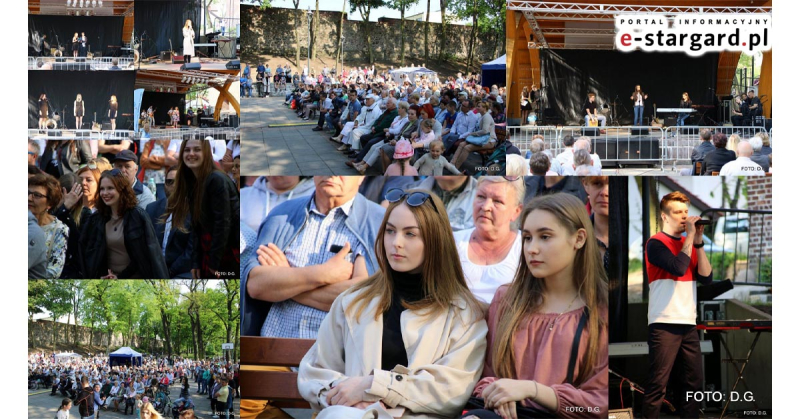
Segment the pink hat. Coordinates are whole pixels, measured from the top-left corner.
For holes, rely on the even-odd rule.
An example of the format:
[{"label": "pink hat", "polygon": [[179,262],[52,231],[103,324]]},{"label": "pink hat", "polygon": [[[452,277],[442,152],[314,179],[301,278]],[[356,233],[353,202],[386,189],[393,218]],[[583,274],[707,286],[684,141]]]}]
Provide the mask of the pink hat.
[{"label": "pink hat", "polygon": [[395,151],[393,157],[395,159],[404,159],[413,156],[414,151],[409,141],[404,139],[397,142],[395,147]]}]

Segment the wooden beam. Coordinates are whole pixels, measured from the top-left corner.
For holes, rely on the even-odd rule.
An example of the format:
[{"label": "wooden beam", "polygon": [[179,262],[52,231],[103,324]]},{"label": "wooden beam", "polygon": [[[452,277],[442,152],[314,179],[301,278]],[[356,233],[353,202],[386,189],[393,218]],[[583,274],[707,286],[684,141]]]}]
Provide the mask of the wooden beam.
[{"label": "wooden beam", "polygon": [[215,106],[214,117],[214,121],[219,121],[220,113],[224,100],[228,100],[228,101],[234,108],[236,110],[237,116],[240,116],[240,108],[238,100],[228,91],[233,81],[232,79],[228,79],[222,88],[216,85],[212,86],[219,91],[220,95]]}]

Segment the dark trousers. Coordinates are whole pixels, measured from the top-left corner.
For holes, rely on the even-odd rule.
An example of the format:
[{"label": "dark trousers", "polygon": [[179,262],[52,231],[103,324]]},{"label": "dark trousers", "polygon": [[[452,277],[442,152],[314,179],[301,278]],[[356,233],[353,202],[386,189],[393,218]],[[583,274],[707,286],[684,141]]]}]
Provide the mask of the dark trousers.
[{"label": "dark trousers", "polygon": [[184,55],[184,63],[191,63],[191,55]]},{"label": "dark trousers", "polygon": [[679,382],[676,387],[674,404],[678,407],[681,418],[699,418],[699,405],[691,396],[687,397],[688,393],[702,390],[702,360],[698,333],[694,325],[689,325],[654,323],[649,326],[648,342],[650,367],[645,389],[642,414],[644,418],[658,418],[671,371],[676,367],[676,376]]}]

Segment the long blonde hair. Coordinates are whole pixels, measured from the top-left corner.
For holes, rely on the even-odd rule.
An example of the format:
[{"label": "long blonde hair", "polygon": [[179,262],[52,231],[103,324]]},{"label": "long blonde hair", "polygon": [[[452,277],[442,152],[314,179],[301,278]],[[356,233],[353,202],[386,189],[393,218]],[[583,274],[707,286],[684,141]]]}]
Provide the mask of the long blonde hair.
[{"label": "long blonde hair", "polygon": [[[583,358],[579,360],[579,373],[575,380],[576,386],[589,378],[593,369],[598,361],[597,356],[600,346],[608,343],[600,341],[601,329],[607,326],[607,321],[600,313],[608,307],[607,281],[594,233],[586,208],[578,198],[566,193],[559,193],[535,197],[524,209],[521,218],[523,226],[526,219],[535,209],[550,212],[571,235],[584,228],[587,234],[586,244],[578,250],[573,263],[573,282],[590,312],[586,328],[588,332],[588,349]],[[543,304],[545,287],[544,279],[534,277],[527,266],[523,248],[514,279],[506,293],[499,302],[498,318],[489,326],[495,328],[491,351],[491,366],[498,377],[515,379],[517,375],[515,369],[515,356],[513,352],[515,333],[525,319],[539,310]]]},{"label": "long blonde hair", "polygon": [[[190,28],[190,27],[192,24],[191,20],[189,19],[188,18],[185,22],[184,29]],[[193,30],[193,27],[192,28]]]},{"label": "long blonde hair", "polygon": [[[445,206],[437,196],[431,194],[429,199],[420,206],[408,206],[419,226],[424,246],[424,256],[422,264],[422,279],[425,298],[420,301],[411,303],[403,301],[403,306],[408,309],[421,311],[426,315],[438,315],[447,312],[452,301],[457,298],[463,299],[476,315],[471,321],[479,321],[483,316],[483,309],[468,287],[460,264],[457,250]],[[364,291],[357,296],[346,310],[355,310],[355,316],[358,320],[371,300],[378,298],[379,302],[374,314],[375,320],[390,308],[394,282],[392,278],[393,270],[388,262],[384,241],[386,226],[390,215],[395,208],[405,204],[405,199],[388,205],[375,244],[375,251],[380,269],[372,276],[351,288],[348,292]],[[406,193],[420,192],[429,193],[421,190],[407,190]]]}]

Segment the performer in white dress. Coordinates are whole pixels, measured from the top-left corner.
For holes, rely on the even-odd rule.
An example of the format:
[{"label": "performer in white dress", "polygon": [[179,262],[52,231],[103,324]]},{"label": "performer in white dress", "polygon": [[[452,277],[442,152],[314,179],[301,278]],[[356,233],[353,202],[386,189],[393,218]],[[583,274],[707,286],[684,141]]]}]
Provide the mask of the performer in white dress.
[{"label": "performer in white dress", "polygon": [[187,19],[183,28],[183,43],[184,63],[191,63],[191,57],[195,54],[194,45],[194,41],[195,33],[193,29],[191,20]]}]

